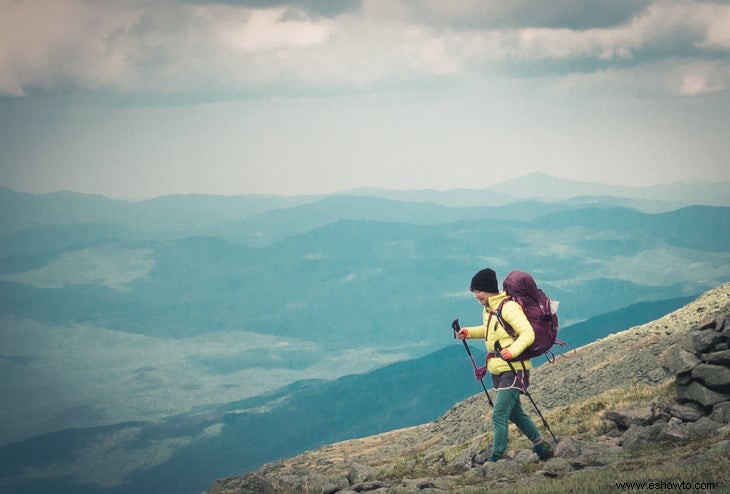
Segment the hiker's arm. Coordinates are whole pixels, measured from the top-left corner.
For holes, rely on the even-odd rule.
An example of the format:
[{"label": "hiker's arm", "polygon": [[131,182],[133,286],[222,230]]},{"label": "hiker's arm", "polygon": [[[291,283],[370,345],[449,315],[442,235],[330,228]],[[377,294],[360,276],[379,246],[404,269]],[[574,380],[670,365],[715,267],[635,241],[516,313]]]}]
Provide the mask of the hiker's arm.
[{"label": "hiker's arm", "polygon": [[486,330],[484,326],[467,327],[463,328],[457,335],[459,339],[484,339],[486,335]]},{"label": "hiker's arm", "polygon": [[535,336],[534,331],[531,325],[520,306],[515,302],[511,301],[503,306],[502,317],[514,330],[517,335],[516,339],[508,348],[513,358],[518,356],[528,347],[534,342]]}]

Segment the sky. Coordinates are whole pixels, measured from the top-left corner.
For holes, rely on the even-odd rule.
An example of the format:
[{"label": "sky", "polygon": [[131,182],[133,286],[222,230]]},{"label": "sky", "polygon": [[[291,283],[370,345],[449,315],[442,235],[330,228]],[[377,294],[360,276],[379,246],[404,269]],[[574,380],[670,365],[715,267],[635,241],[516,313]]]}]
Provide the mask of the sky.
[{"label": "sky", "polygon": [[730,1],[587,0],[268,0],[0,0],[0,186],[31,193],[69,190],[134,201],[169,194],[324,194],[364,187],[396,189],[478,189],[537,171],[569,179],[628,185],[646,185],[698,179],[730,181]]}]

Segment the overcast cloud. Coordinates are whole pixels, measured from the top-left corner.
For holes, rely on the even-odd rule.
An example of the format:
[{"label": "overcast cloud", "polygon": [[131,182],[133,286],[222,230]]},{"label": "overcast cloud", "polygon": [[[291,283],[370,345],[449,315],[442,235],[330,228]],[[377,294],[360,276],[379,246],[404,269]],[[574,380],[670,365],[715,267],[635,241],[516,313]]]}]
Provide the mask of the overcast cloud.
[{"label": "overcast cloud", "polygon": [[[536,170],[571,178],[621,183],[606,167],[619,167],[625,183],[659,183],[690,178],[728,179],[727,115],[730,83],[730,10],[729,2],[665,1],[424,0],[288,1],[0,0],[0,96],[2,185],[34,192],[64,188],[124,197],[137,197],[176,192],[246,193],[258,191],[278,193],[328,192],[359,186],[414,188],[477,187]],[[491,179],[474,180],[489,162]]]}]

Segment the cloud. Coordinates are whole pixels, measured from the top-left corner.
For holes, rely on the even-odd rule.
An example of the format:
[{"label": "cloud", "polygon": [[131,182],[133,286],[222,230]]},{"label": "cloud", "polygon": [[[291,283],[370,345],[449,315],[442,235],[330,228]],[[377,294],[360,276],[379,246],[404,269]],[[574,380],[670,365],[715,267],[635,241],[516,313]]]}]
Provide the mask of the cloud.
[{"label": "cloud", "polygon": [[0,46],[4,47],[0,52],[0,95],[23,96],[32,88],[54,89],[62,85],[76,85],[91,89],[107,85],[119,86],[133,67],[133,60],[126,59],[124,51],[114,50],[115,33],[130,27],[138,18],[138,10],[115,4],[96,5],[76,0],[59,0],[55,1],[35,0],[22,1],[2,0],[0,4]]},{"label": "cloud", "polygon": [[541,0],[514,0],[507,2],[500,0],[453,0],[446,2],[439,0],[368,0],[363,2],[362,11],[385,18],[399,18],[411,23],[427,25],[437,29],[472,29],[481,30],[504,29],[517,29],[525,27],[565,28],[578,30],[596,27],[606,27],[627,22],[645,8],[650,2],[646,1],[626,2],[618,0],[569,0],[558,3]]},{"label": "cloud", "polygon": [[68,285],[75,285],[99,283],[113,290],[124,291],[128,289],[126,285],[149,274],[155,263],[152,257],[153,251],[149,249],[126,249],[115,246],[94,247],[68,253],[35,270],[17,273],[0,275],[0,280],[27,285],[39,288],[61,288]]},{"label": "cloud", "polygon": [[204,5],[213,4],[224,4],[241,7],[254,8],[258,9],[265,8],[290,8],[304,11],[314,16],[331,17],[350,11],[356,10],[362,2],[362,0],[193,0],[189,3]]},{"label": "cloud", "polygon": [[[464,0],[445,2],[433,0],[405,1],[366,0],[345,2],[313,1],[183,2],[167,1],[91,2],[87,0],[0,0],[4,15],[0,23],[0,45],[8,47],[0,53],[0,95],[20,97],[38,91],[83,90],[143,93],[210,92],[287,92],[317,88],[321,91],[442,81],[479,80],[496,74],[502,77],[549,75],[554,77],[612,69],[627,71],[658,61],[711,61],[718,67],[727,66],[730,55],[730,5],[705,2],[665,2],[569,1],[560,5],[524,0],[511,2]],[[705,75],[684,77],[676,92],[685,95],[724,90],[729,86],[725,71],[705,68]]]}]

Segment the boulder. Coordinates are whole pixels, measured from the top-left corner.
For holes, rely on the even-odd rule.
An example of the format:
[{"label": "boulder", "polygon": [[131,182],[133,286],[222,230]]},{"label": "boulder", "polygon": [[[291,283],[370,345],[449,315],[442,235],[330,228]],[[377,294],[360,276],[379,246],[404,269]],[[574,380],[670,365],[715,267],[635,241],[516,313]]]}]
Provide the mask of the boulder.
[{"label": "boulder", "polygon": [[700,356],[702,361],[707,363],[726,366],[730,365],[730,350],[724,350],[715,352],[705,353]]},{"label": "boulder", "polygon": [[700,353],[704,353],[710,351],[714,345],[725,339],[722,334],[710,329],[706,329],[704,330],[699,330],[691,332],[691,342],[694,349]]},{"label": "boulder", "polygon": [[661,431],[658,439],[663,442],[667,442],[675,444],[683,444],[689,441],[689,433],[685,424],[680,419],[675,417],[670,420]]},{"label": "boulder", "polygon": [[352,486],[351,489],[356,492],[363,492],[374,491],[380,489],[387,489],[391,487],[391,484],[387,482],[378,480],[373,480],[375,481],[370,481],[358,483]]},{"label": "boulder", "polygon": [[610,410],[603,413],[603,418],[611,420],[617,424],[619,428],[626,430],[633,425],[649,425],[653,423],[655,419],[654,407],[650,404],[644,403],[635,403],[625,408],[616,410]]},{"label": "boulder", "polygon": [[723,424],[730,424],[730,401],[726,401],[715,404],[709,417],[709,418],[718,423]]},{"label": "boulder", "polygon": [[514,462],[515,461],[522,464],[537,463],[540,461],[536,453],[530,450],[523,449],[518,451],[514,458]]},{"label": "boulder", "polygon": [[277,491],[271,482],[263,475],[256,473],[252,473],[243,476],[241,479],[236,479],[235,484],[237,494],[275,494]]},{"label": "boulder", "polygon": [[702,363],[700,359],[695,354],[676,346],[670,349],[665,355],[662,362],[662,366],[669,372],[674,375],[690,372],[693,368]]},{"label": "boulder", "polygon": [[553,473],[557,475],[568,471],[572,468],[569,462],[563,458],[554,457],[550,459],[543,465],[542,469],[543,471]]},{"label": "boulder", "polygon": [[569,437],[562,437],[558,443],[558,444],[554,446],[555,457],[568,458],[574,458],[580,455],[581,451],[581,443],[577,440],[573,438]]},{"label": "boulder", "polygon": [[482,467],[483,476],[488,479],[495,480],[504,478],[509,479],[517,478],[523,474],[523,465],[520,463],[506,459],[502,459],[496,462],[487,462]]},{"label": "boulder", "polygon": [[693,422],[698,420],[704,415],[704,411],[700,406],[693,402],[688,402],[684,404],[674,404],[670,406],[669,411],[671,416],[679,419],[684,422]]},{"label": "boulder", "polygon": [[709,388],[717,391],[724,392],[730,391],[730,367],[711,364],[700,364],[692,370],[692,377],[702,383]]},{"label": "boulder", "polygon": [[721,425],[707,417],[703,417],[696,422],[686,424],[689,440],[700,440],[714,437]]},{"label": "boulder", "polygon": [[373,479],[376,472],[376,469],[368,465],[363,464],[354,462],[349,465],[347,477],[348,482],[352,485],[358,484]]},{"label": "boulder", "polygon": [[640,450],[648,445],[658,442],[661,433],[665,426],[665,424],[653,424],[655,425],[645,426],[633,425],[622,435],[622,445],[625,450],[630,452]]},{"label": "boulder", "polygon": [[466,448],[453,458],[448,464],[449,470],[455,472],[460,472],[472,467],[476,464],[483,464],[485,460],[483,459],[485,455],[484,453],[480,451],[480,439],[477,438],[471,442],[467,448]]},{"label": "boulder", "polygon": [[717,403],[730,400],[730,395],[711,390],[696,381],[693,381],[686,385],[676,384],[676,390],[677,400],[680,402],[694,401],[706,407],[710,407]]}]

